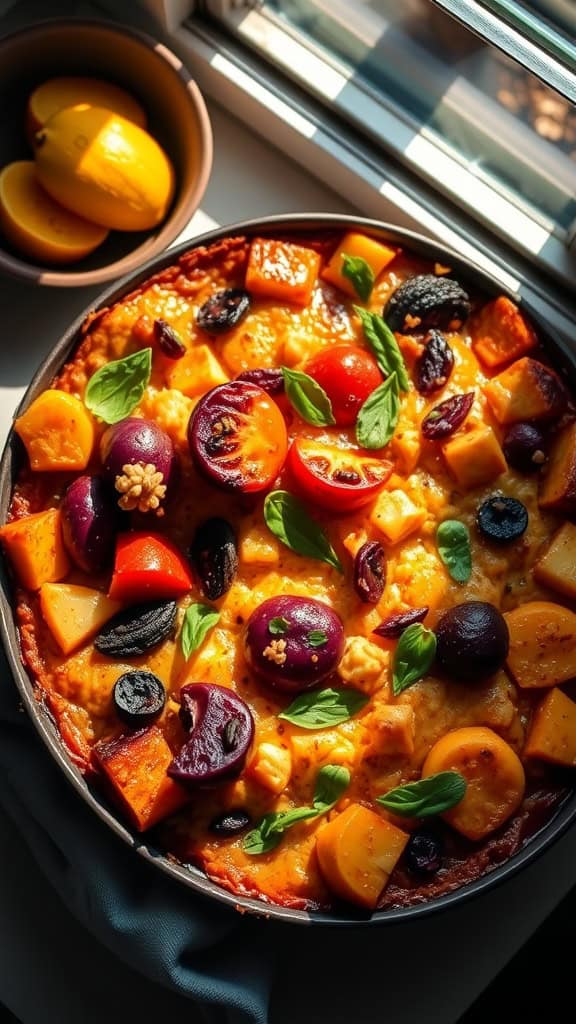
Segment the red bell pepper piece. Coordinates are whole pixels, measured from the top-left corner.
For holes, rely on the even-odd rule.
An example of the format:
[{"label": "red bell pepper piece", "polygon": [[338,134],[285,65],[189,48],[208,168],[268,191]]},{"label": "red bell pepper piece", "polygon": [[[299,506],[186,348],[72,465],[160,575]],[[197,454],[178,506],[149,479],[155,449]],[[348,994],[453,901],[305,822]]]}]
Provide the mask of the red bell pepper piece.
[{"label": "red bell pepper piece", "polygon": [[111,598],[127,603],[157,599],[174,599],[188,592],[193,584],[190,568],[185,558],[174,544],[165,537],[159,534],[140,531],[120,533],[117,539],[114,570],[109,592]]}]

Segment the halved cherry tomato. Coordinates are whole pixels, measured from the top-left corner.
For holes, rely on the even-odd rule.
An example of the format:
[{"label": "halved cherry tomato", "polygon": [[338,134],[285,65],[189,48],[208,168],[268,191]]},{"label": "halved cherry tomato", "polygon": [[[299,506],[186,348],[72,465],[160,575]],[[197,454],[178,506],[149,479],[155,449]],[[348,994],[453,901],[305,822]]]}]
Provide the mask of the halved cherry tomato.
[{"label": "halved cherry tomato", "polygon": [[357,346],[339,345],[321,351],[308,362],[304,369],[325,391],[330,399],[335,420],[338,426],[349,426],[354,424],[360,408],[371,393],[382,383],[383,377],[373,357],[365,350]]},{"label": "halved cherry tomato", "polygon": [[117,538],[114,569],[109,595],[113,599],[128,603],[159,599],[174,599],[190,591],[193,585],[190,567],[182,554],[175,545],[162,535],[143,531],[120,533]]},{"label": "halved cherry tomato", "polygon": [[191,455],[198,470],[211,482],[222,489],[244,493],[254,493],[267,489],[274,481],[285,461],[288,445],[286,425],[278,405],[264,390],[251,382],[236,380],[215,387],[199,401],[192,414],[188,428],[188,438]]},{"label": "halved cherry tomato", "polygon": [[393,465],[390,461],[367,456],[357,449],[343,449],[307,438],[299,437],[294,440],[288,455],[287,466],[292,475],[296,488],[303,497],[323,507],[339,513],[352,512],[364,506],[374,499],[391,474]]}]

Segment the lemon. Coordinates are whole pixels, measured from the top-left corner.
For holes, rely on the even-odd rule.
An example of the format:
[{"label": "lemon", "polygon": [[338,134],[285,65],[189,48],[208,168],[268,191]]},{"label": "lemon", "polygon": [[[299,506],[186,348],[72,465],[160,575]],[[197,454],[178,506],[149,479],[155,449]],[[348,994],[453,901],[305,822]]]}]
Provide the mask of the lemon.
[{"label": "lemon", "polygon": [[160,223],[168,210],[174,191],[174,171],[168,158],[156,141],[143,129],[119,115],[103,108],[82,104],[60,110],[51,117],[35,136],[35,156],[38,180],[51,196],[74,212],[108,228],[130,231],[147,230]]},{"label": "lemon", "polygon": [[84,103],[105,108],[114,112],[146,129],[146,115],[140,104],[128,93],[117,85],[96,78],[73,76],[60,76],[49,79],[36,88],[29,97],[26,116],[27,132],[29,140],[32,145],[35,132],[39,130],[54,113],[79,103]]},{"label": "lemon", "polygon": [[17,161],[5,167],[0,174],[0,229],[11,244],[25,255],[40,262],[63,264],[76,261],[93,251],[107,236],[108,230],[76,215],[53,200],[37,182],[34,162],[30,161]]}]

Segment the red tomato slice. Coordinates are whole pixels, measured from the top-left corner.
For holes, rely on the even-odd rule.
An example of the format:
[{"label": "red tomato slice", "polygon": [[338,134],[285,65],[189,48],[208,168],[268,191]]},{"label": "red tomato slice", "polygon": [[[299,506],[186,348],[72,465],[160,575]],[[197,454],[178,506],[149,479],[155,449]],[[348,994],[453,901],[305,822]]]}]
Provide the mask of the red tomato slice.
[{"label": "red tomato slice", "polygon": [[288,455],[287,466],[293,477],[296,486],[303,497],[323,507],[338,513],[347,513],[357,510],[372,501],[390,476],[394,465],[390,461],[366,456],[358,449],[343,449],[306,438],[299,437],[293,442]]},{"label": "red tomato slice", "polygon": [[190,591],[193,584],[190,567],[184,557],[175,545],[162,535],[140,531],[120,533],[117,539],[114,570],[109,593],[110,598],[128,603],[158,599],[174,599]]},{"label": "red tomato slice", "polygon": [[371,393],[382,383],[383,377],[373,357],[365,350],[357,346],[339,345],[322,350],[308,362],[304,369],[325,391],[330,399],[336,424],[340,426],[349,426],[354,424],[360,408]]}]

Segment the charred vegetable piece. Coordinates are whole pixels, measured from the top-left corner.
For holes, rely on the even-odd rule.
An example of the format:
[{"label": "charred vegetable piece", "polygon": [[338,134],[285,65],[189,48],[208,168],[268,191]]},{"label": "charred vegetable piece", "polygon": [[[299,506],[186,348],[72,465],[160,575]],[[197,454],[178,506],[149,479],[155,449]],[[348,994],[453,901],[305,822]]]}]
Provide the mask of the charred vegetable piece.
[{"label": "charred vegetable piece", "polygon": [[176,462],[174,447],[170,438],[154,421],[133,417],[129,417],[109,427],[101,439],[101,455],[105,477],[113,484],[120,496],[118,504],[123,510],[145,512],[152,511],[159,515],[163,515],[162,503],[175,474]]},{"label": "charred vegetable piece", "polygon": [[386,579],[386,558],[384,548],[378,541],[367,541],[357,552],[354,561],[354,585],[356,592],[362,601],[369,604],[377,604],[383,595]]},{"label": "charred vegetable piece", "polygon": [[447,277],[430,274],[423,274],[410,278],[401,284],[391,296],[384,310],[384,318],[392,330],[402,333],[422,333],[433,328],[444,330],[458,330],[468,317],[471,307],[468,295],[457,282]]},{"label": "charred vegetable piece", "polygon": [[458,394],[447,399],[438,405],[426,416],[421,425],[422,434],[427,440],[436,441],[444,440],[453,434],[464,422],[469,414],[473,404],[475,395],[473,391],[466,394]]},{"label": "charred vegetable piece", "polygon": [[248,292],[242,289],[225,289],[208,298],[200,308],[197,314],[196,321],[197,325],[210,334],[221,334],[237,326],[247,314],[250,308],[250,296]]},{"label": "charred vegetable piece", "polygon": [[254,736],[254,724],[250,710],[245,702],[229,688],[203,683],[193,683],[183,686],[180,692],[181,706],[180,716],[184,727],[190,734],[168,768],[168,774],[181,783],[192,786],[210,786],[236,777],[241,771]]},{"label": "charred vegetable piece", "polygon": [[159,645],[174,629],[177,609],[175,601],[158,601],[131,607],[117,614],[96,637],[94,645],[97,650],[108,657],[121,659],[139,656]]},{"label": "charred vegetable piece", "polygon": [[505,370],[490,379],[484,386],[483,390],[495,418],[502,426],[534,420],[552,420],[560,417],[565,412],[567,404],[567,393],[561,377],[552,369],[539,361],[527,356],[517,360]]},{"label": "charred vegetable piece", "polygon": [[113,699],[116,712],[121,721],[133,728],[139,728],[150,725],[161,713],[165,705],[166,695],[165,689],[160,679],[150,671],[130,671],[119,677],[115,684],[113,691]]},{"label": "charred vegetable piece", "polygon": [[180,359],[186,354],[187,350],[179,336],[172,326],[163,319],[155,319],[153,326],[153,334],[155,340],[163,354],[168,358],[174,360]]},{"label": "charred vegetable piece", "polygon": [[386,619],[377,627],[372,632],[384,638],[398,638],[408,626],[423,622],[429,610],[428,605],[420,608],[411,609],[405,612],[393,614]]},{"label": "charred vegetable piece", "polygon": [[199,401],[191,416],[188,427],[188,439],[192,458],[199,472],[210,482],[222,489],[239,493],[255,493],[268,489],[273,483],[285,460],[288,448],[288,438],[284,419],[276,403],[259,386],[243,381],[233,381],[215,388]]},{"label": "charred vegetable piece", "polygon": [[79,477],[71,483],[66,492],[61,507],[63,540],[68,553],[79,568],[89,573],[101,571],[110,565],[113,559],[115,537],[120,525],[120,515],[114,500],[114,493],[99,476],[85,476]]},{"label": "charred vegetable piece", "polygon": [[220,814],[211,821],[208,827],[210,832],[222,838],[226,838],[234,836],[246,830],[251,824],[251,818],[243,809],[231,809]]},{"label": "charred vegetable piece", "polygon": [[251,293],[301,306],[307,306],[310,302],[320,267],[320,255],[312,249],[292,243],[269,238],[253,238],[251,245],[245,281]]},{"label": "charred vegetable piece", "polygon": [[234,580],[238,566],[237,538],[234,530],[224,518],[213,517],[201,524],[197,530],[191,548],[191,559],[200,579],[205,596],[212,601],[222,597],[230,588]]},{"label": "charred vegetable piece", "polygon": [[416,388],[419,393],[425,395],[430,395],[444,387],[449,379],[453,369],[454,363],[453,353],[444,335],[439,330],[434,330],[429,333],[423,352],[416,361],[414,369],[414,379]]},{"label": "charred vegetable piece", "polygon": [[452,607],[441,616],[435,630],[437,641],[436,661],[439,669],[448,676],[463,682],[481,680],[496,673],[504,666],[509,650],[509,633],[506,621],[498,609],[487,602],[469,601]]},{"label": "charred vegetable piece", "polygon": [[373,356],[364,349],[357,346],[343,345],[325,347],[305,365],[305,370],[325,391],[330,401],[335,421],[338,426],[350,426],[354,424],[360,408],[372,392],[382,383],[383,377]]},{"label": "charred vegetable piece", "polygon": [[392,473],[393,464],[390,460],[374,458],[355,448],[344,449],[305,437],[296,437],[289,450],[287,465],[295,484],[295,488],[302,497],[317,505],[337,513],[346,513],[358,510],[374,500]]},{"label": "charred vegetable piece", "polygon": [[557,434],[551,447],[549,465],[540,490],[539,501],[540,507],[554,512],[563,514],[572,519],[576,518],[576,422],[572,422]]},{"label": "charred vegetable piece", "polygon": [[533,473],[538,471],[546,461],[546,449],[547,445],[545,436],[542,430],[534,424],[526,423],[515,423],[507,430],[503,442],[503,449],[508,465],[522,473]]},{"label": "charred vegetable piece", "polygon": [[274,396],[285,393],[285,380],[281,369],[267,368],[255,368],[255,369],[244,371],[237,376],[236,380],[254,384],[270,395]]},{"label": "charred vegetable piece", "polygon": [[339,616],[327,605],[317,600],[301,597],[283,595],[265,600],[249,617],[246,632],[246,656],[249,664],[265,681],[278,689],[293,693],[309,689],[324,679],[336,669],[344,651],[344,630]]},{"label": "charred vegetable piece", "polygon": [[491,541],[504,544],[519,539],[527,529],[528,523],[528,513],[524,504],[516,499],[499,495],[494,495],[481,504],[477,514],[477,522],[478,528],[485,538]]},{"label": "charred vegetable piece", "polygon": [[442,866],[443,856],[443,844],[439,835],[429,830],[421,830],[411,834],[405,850],[405,861],[410,871],[417,875],[430,877],[437,873]]},{"label": "charred vegetable piece", "polygon": [[176,546],[165,537],[159,534],[142,531],[132,531],[118,535],[117,541],[114,570],[109,593],[110,598],[128,603],[138,602],[144,598],[149,600],[172,599],[181,596],[192,589],[193,582],[188,564]]}]

